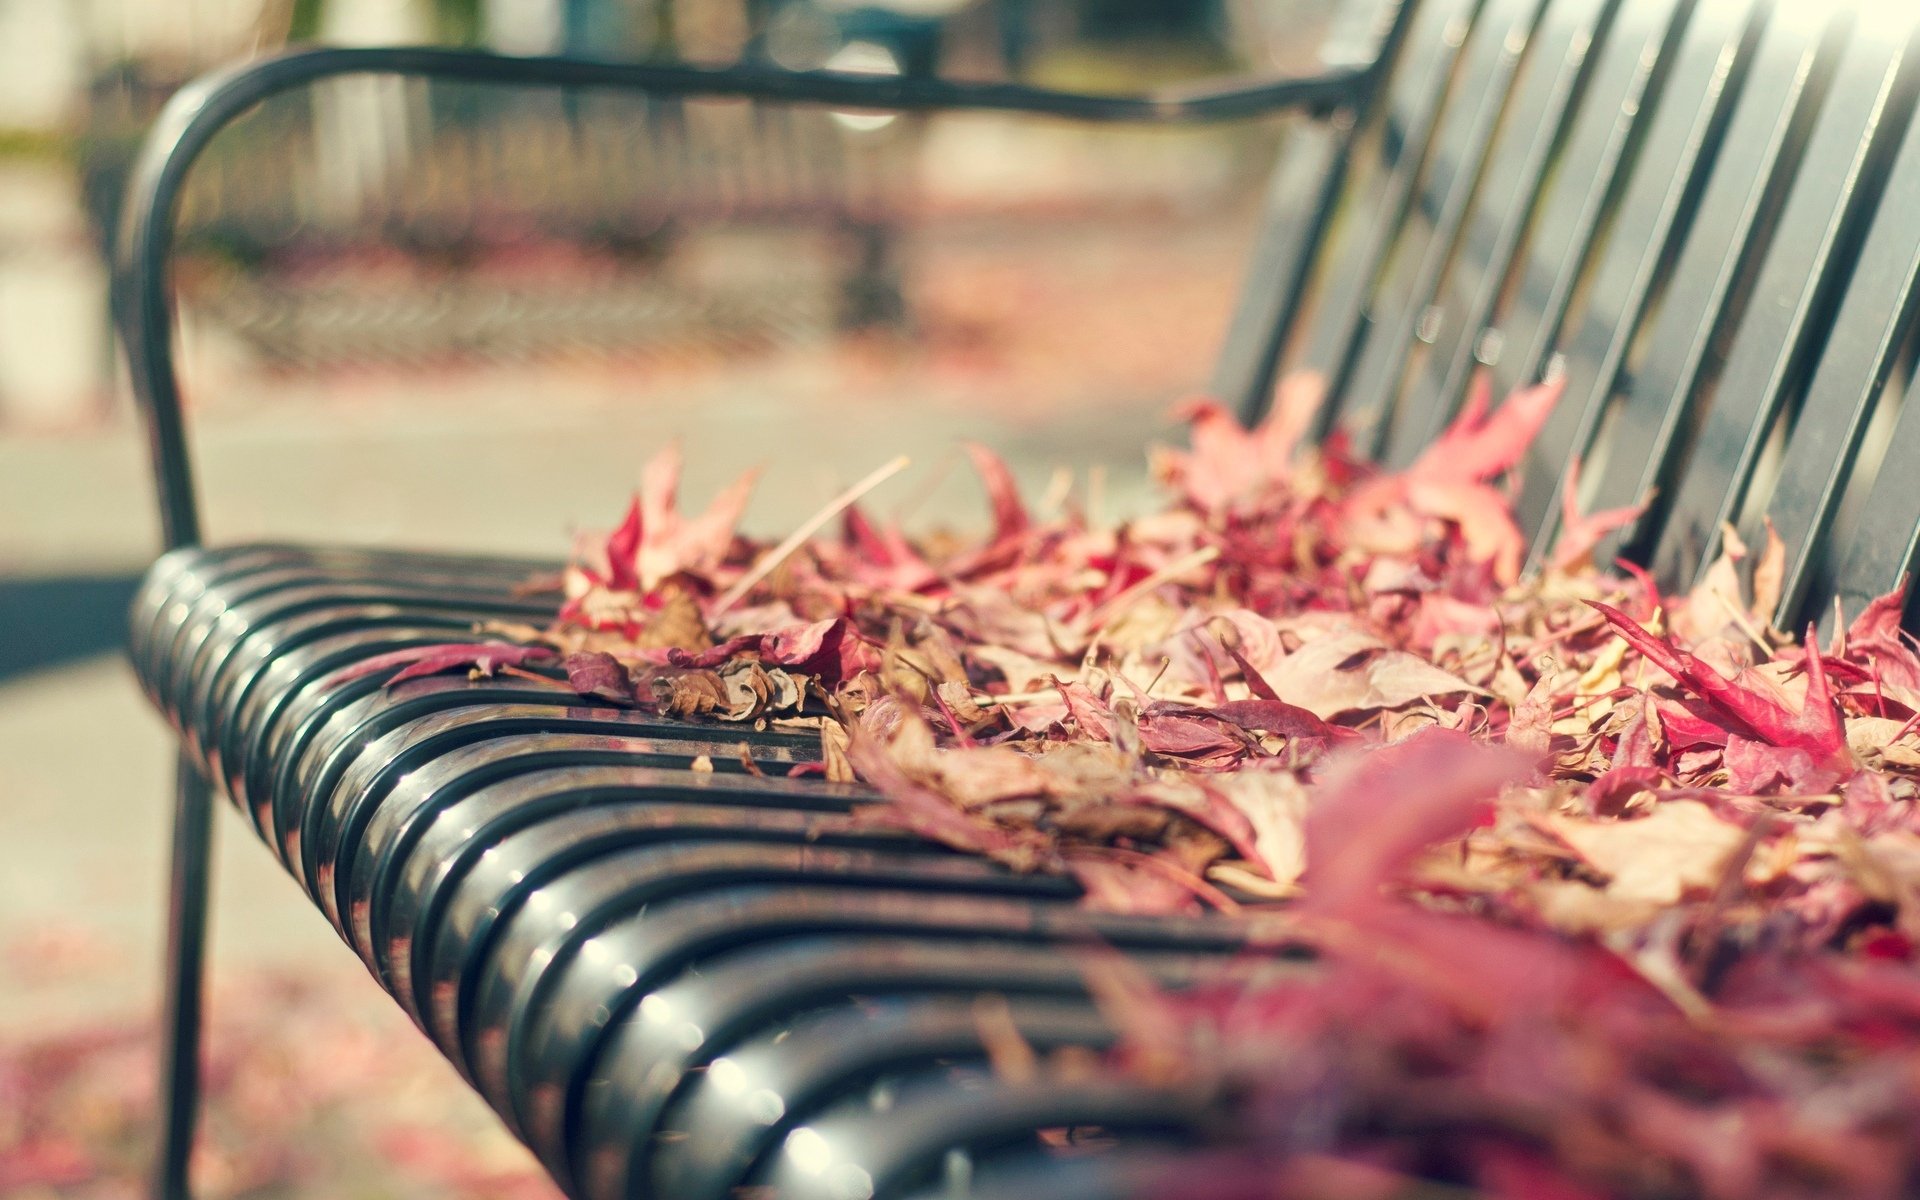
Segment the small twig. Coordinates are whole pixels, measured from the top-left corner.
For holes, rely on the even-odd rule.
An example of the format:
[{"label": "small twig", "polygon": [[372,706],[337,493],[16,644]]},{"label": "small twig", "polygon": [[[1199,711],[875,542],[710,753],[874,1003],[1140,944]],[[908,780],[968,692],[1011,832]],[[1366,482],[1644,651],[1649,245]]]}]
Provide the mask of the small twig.
[{"label": "small twig", "polygon": [[837,496],[778,545],[763,555],[747,573],[721,595],[707,615],[710,619],[724,612],[744,597],[821,528],[873,489],[910,465],[910,459],[903,455],[892,460]]},{"label": "small twig", "polygon": [[1072,470],[1064,466],[1056,466],[1046,491],[1037,507],[1037,511],[1044,513],[1055,513],[1063,510],[1072,493],[1074,482],[1074,476]]},{"label": "small twig", "polygon": [[957,449],[950,449],[937,460],[926,474],[924,483],[907,496],[892,509],[890,516],[892,521],[897,527],[903,525],[924,505],[952,474],[961,457]]},{"label": "small twig", "polygon": [[[1710,593],[1724,608],[1733,624],[1751,640],[1765,658],[1772,658],[1773,652],[1752,622],[1750,616],[1744,612],[1727,596],[1719,588],[1712,588]],[[1816,646],[1814,652],[1818,652]]]}]

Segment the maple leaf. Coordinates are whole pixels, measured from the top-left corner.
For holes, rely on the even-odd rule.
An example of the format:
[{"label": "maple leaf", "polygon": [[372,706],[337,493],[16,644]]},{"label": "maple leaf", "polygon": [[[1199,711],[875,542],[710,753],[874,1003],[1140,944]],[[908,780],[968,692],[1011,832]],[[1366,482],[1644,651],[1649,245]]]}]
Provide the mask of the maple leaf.
[{"label": "maple leaf", "polygon": [[1738,730],[1770,745],[1807,750],[1819,763],[1850,762],[1845,729],[1818,653],[1809,655],[1807,662],[1808,689],[1803,707],[1798,712],[1751,684],[1725,678],[1713,667],[1644,628],[1618,609],[1599,601],[1587,601],[1635,649]]},{"label": "maple leaf", "polygon": [[1470,559],[1491,564],[1497,581],[1510,585],[1518,576],[1526,542],[1513,518],[1510,500],[1489,483],[1516,468],[1564,390],[1563,378],[1515,392],[1498,410],[1490,413],[1490,386],[1483,377],[1477,380],[1463,410],[1447,429],[1404,473],[1376,478],[1358,488],[1342,502],[1343,521],[1349,536],[1358,545],[1379,554],[1410,554],[1419,546],[1423,524],[1433,519],[1451,524]]},{"label": "maple leaf", "polygon": [[1374,902],[1381,889],[1433,843],[1463,833],[1482,817],[1501,788],[1525,780],[1536,767],[1532,756],[1476,743],[1464,733],[1435,727],[1418,732],[1399,742],[1357,754],[1329,779],[1315,799],[1305,827],[1308,870],[1306,904],[1317,910],[1343,914]]},{"label": "maple leaf", "polygon": [[1562,490],[1562,517],[1550,564],[1555,571],[1569,573],[1591,565],[1594,551],[1610,536],[1636,522],[1646,510],[1647,501],[1586,514],[1580,513],[1578,497],[1582,465],[1577,456],[1569,464]]},{"label": "maple leaf", "polygon": [[709,573],[724,563],[758,478],[758,469],[749,471],[720,492],[699,516],[689,519],[678,513],[677,496],[683,459],[676,442],[658,451],[643,467],[641,485],[620,525],[605,540],[601,549],[605,570],[589,569],[586,581],[572,583],[568,591],[576,597],[597,581],[617,592],[652,593],[663,581],[683,573]]},{"label": "maple leaf", "polygon": [[1019,495],[1018,487],[1005,461],[986,447],[973,441],[962,444],[988,493],[992,512],[993,526],[990,541],[997,544],[1016,539],[1030,528],[1031,520]]},{"label": "maple leaf", "polygon": [[1239,504],[1248,503],[1289,477],[1293,455],[1325,399],[1325,378],[1313,372],[1290,375],[1277,386],[1274,405],[1260,425],[1249,431],[1220,402],[1208,397],[1193,397],[1175,408],[1174,417],[1188,424],[1190,451],[1162,450],[1156,454],[1156,473],[1166,484],[1180,489],[1189,503],[1200,512],[1216,516]]},{"label": "maple leaf", "polygon": [[1518,466],[1565,391],[1565,377],[1515,391],[1501,407],[1490,412],[1492,387],[1484,374],[1478,377],[1460,414],[1415,461],[1406,474],[1427,483],[1483,483],[1509,473]]}]

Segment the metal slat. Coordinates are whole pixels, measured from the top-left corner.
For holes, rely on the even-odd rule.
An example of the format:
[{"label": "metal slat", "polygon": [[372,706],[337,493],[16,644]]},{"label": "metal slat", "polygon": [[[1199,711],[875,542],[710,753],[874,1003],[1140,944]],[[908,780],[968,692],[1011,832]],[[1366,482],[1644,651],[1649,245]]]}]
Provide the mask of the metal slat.
[{"label": "metal slat", "polygon": [[[754,1179],[780,1200],[835,1200],[864,1193],[869,1180],[874,1196],[918,1195],[931,1184],[942,1181],[942,1169],[957,1151],[1017,1149],[1031,1145],[1037,1130],[1087,1125],[1123,1135],[1123,1146],[1142,1136],[1192,1146],[1200,1140],[1204,1113],[1189,1094],[1153,1091],[1120,1074],[1067,1084],[1013,1084],[986,1078],[971,1086],[939,1087],[936,1079],[917,1087],[911,1096],[882,1108],[852,1099],[809,1123],[807,1141],[788,1140]],[[1155,1195],[1172,1197],[1207,1196],[1205,1177],[1179,1179],[1159,1178]],[[948,1178],[946,1194],[965,1196]],[[591,1200],[607,1199],[590,1191]]]},{"label": "metal slat", "polygon": [[1618,207],[1606,218],[1609,227],[1578,313],[1558,341],[1555,368],[1567,379],[1567,392],[1535,441],[1515,504],[1520,527],[1531,534],[1536,559],[1542,555],[1567,461],[1586,444],[1603,398],[1621,367],[1649,297],[1670,257],[1670,239],[1686,222],[1702,182],[1700,170],[1725,122],[1737,71],[1751,54],[1762,23],[1750,0],[1716,0],[1693,11],[1642,144],[1638,147]]},{"label": "metal slat", "polygon": [[[1275,366],[1298,315],[1304,293],[1347,178],[1355,129],[1372,121],[1376,93],[1370,90],[1360,105],[1327,121],[1290,129],[1250,260],[1247,276],[1216,365],[1212,386],[1214,396],[1251,424],[1264,414],[1271,399]],[[1345,9],[1321,59],[1328,67],[1361,65],[1378,59],[1395,62],[1418,0],[1378,0],[1372,5],[1356,3]]]},{"label": "metal slat", "polygon": [[1554,174],[1516,276],[1508,306],[1490,327],[1456,350],[1456,362],[1469,371],[1476,362],[1489,369],[1494,395],[1501,396],[1539,379],[1606,214],[1615,208],[1638,135],[1642,135],[1667,79],[1692,6],[1691,0],[1628,0],[1616,18]]},{"label": "metal slat", "polygon": [[[1804,402],[1793,420],[1778,479],[1764,505],[1787,548],[1787,568],[1776,622],[1791,625],[1797,618],[1819,571],[1828,564],[1827,536],[1873,406],[1881,399],[1899,347],[1913,329],[1920,264],[1920,136],[1920,121],[1909,126]],[[1903,468],[1901,460],[1890,458],[1894,484]],[[1763,536],[1751,521],[1743,523],[1743,533]]]},{"label": "metal slat", "polygon": [[250,687],[244,700],[231,715],[220,737],[226,770],[222,780],[232,801],[253,814],[263,838],[270,827],[271,764],[292,745],[304,744],[303,734],[309,733],[314,700],[336,708],[386,687],[384,679],[368,678],[338,682],[339,674],[374,655],[445,641],[444,633],[430,640],[423,630],[390,626],[367,630],[353,630],[321,638],[271,662]]},{"label": "metal slat", "polygon": [[[1607,562],[1636,546],[1656,525],[1662,499],[1657,493],[1672,483],[1672,450],[1693,410],[1716,340],[1723,335],[1746,292],[1736,286],[1757,255],[1764,220],[1790,186],[1812,124],[1845,44],[1848,22],[1828,9],[1789,5],[1775,13],[1762,40],[1693,221],[1653,317],[1645,359],[1611,390],[1595,390],[1603,406],[1601,467],[1587,476],[1589,495],[1582,498],[1591,509],[1610,509],[1653,498],[1642,521],[1609,539],[1597,553]],[[1885,56],[1870,54],[1843,65],[1865,71],[1846,80],[1846,88],[1875,98],[1883,87]]]},{"label": "metal slat", "polygon": [[1920,489],[1911,473],[1911,464],[1920,463],[1920,375],[1916,377],[1907,392],[1887,446],[1884,463],[1873,482],[1836,579],[1834,592],[1848,615],[1855,615],[1875,598],[1909,582],[1920,563]]},{"label": "metal slat", "polygon": [[[846,790],[811,780],[784,779],[765,787],[737,761],[729,761],[713,741],[701,741],[702,728],[688,725],[685,740],[603,737],[584,732],[521,734],[461,748],[411,772],[386,794],[354,844],[342,848],[335,865],[335,891],[346,937],[378,979],[388,983],[387,929],[375,919],[394,897],[412,842],[404,832],[480,792],[494,797],[533,774],[550,781],[554,771],[625,770],[630,789],[620,797],[633,803],[749,804],[757,811],[778,811],[825,837],[837,836],[836,828],[821,818],[842,815],[848,804]],[[552,805],[530,803],[514,819],[527,824]],[[691,763],[703,754],[711,759],[711,770],[692,771]],[[469,838],[481,836],[479,829],[464,830]]]},{"label": "metal slat", "polygon": [[1822,332],[1820,317],[1831,312],[1835,295],[1847,280],[1861,225],[1870,212],[1877,181],[1911,116],[1920,77],[1907,35],[1867,29],[1857,30],[1796,176],[1792,192],[1753,288],[1752,297],[1666,513],[1652,561],[1660,577],[1678,581],[1704,570],[1718,550],[1721,527],[1736,518],[1768,436],[1784,403],[1801,388]]},{"label": "metal slat", "polygon": [[[1317,288],[1311,319],[1306,322],[1300,352],[1284,367],[1288,371],[1318,375],[1334,385],[1349,366],[1374,283],[1409,207],[1463,47],[1480,11],[1482,0],[1421,0],[1380,114],[1379,143],[1384,169],[1378,177],[1368,176],[1347,192],[1321,255],[1329,267]],[[1317,422],[1322,433],[1338,413],[1332,392]]]},{"label": "metal slat", "polygon": [[[988,935],[983,941],[831,938],[822,943],[761,944],[704,959],[696,968],[625,1002],[625,1015],[612,1023],[575,1069],[582,1090],[571,1156],[583,1194],[595,1197],[645,1195],[663,1121],[679,1088],[715,1058],[773,1035],[814,1011],[858,997],[917,1005],[928,995],[1074,996],[1084,988],[1083,965],[1071,950],[1087,943],[1054,937],[1034,941]],[[1129,938],[1129,958],[1166,987],[1179,987],[1200,978],[1231,979],[1230,949],[1218,946],[1203,954],[1156,948]],[[1057,1100],[1065,1120],[1026,1125],[1020,1133],[1058,1125],[1101,1123],[1060,1081],[1037,1081],[1040,1092]],[[883,1154],[891,1138],[877,1121],[860,1149]],[[986,1098],[936,1086],[930,1094],[984,1104]],[[865,1106],[867,1094],[856,1091],[840,1098]],[[911,1103],[910,1095],[895,1094],[894,1104]]]},{"label": "metal slat", "polygon": [[1467,387],[1474,336],[1483,327],[1506,281],[1538,203],[1547,173],[1570,130],[1569,113],[1579,105],[1595,60],[1595,42],[1605,43],[1618,0],[1561,0],[1547,7],[1509,101],[1511,110],[1484,167],[1484,180],[1451,250],[1436,239],[1433,257],[1425,269],[1438,277],[1426,300],[1417,286],[1412,301],[1426,306],[1398,343],[1415,362],[1415,380],[1401,397],[1400,375],[1393,376],[1384,402],[1398,410],[1388,430],[1384,461],[1391,465],[1407,465],[1437,436],[1454,413]]},{"label": "metal slat", "polygon": [[1264,415],[1271,401],[1274,370],[1304,294],[1317,249],[1326,241],[1327,228],[1344,187],[1356,121],[1351,114],[1338,118],[1337,128],[1319,124],[1289,131],[1284,164],[1275,175],[1243,289],[1221,349],[1212,384],[1214,396],[1239,413],[1249,427]]},{"label": "metal slat", "polygon": [[[457,750],[500,737],[533,734],[598,734],[611,738],[630,737],[649,744],[649,755],[660,764],[689,762],[701,752],[724,755],[736,739],[703,739],[699,727],[680,725],[681,737],[665,736],[658,718],[634,722],[627,713],[611,710],[496,705],[448,713],[413,721],[354,751],[355,762],[341,773],[336,785],[312,794],[301,825],[299,875],[336,927],[345,928],[342,912],[344,879],[338,877],[336,866],[350,859],[374,813],[400,781]],[[785,747],[765,746],[755,748],[755,757],[776,774],[810,758]],[[638,724],[653,724],[650,739]]]},{"label": "metal slat", "polygon": [[[655,1195],[682,1200],[734,1200],[734,1187],[777,1148],[781,1139],[832,1103],[867,1089],[903,1067],[938,1059],[982,1060],[986,1057],[978,998],[927,996],[903,1002],[835,1007],[811,1014],[770,1035],[743,1041],[689,1081],[658,1124],[661,1135],[652,1157],[651,1190]],[[996,1006],[1022,1038],[1042,1054],[1068,1046],[1100,1053],[1114,1041],[1114,1031],[1085,1000],[1015,995]]]},{"label": "metal slat", "polygon": [[[1362,453],[1378,453],[1387,432],[1394,398],[1418,320],[1432,295],[1478,187],[1486,157],[1508,107],[1516,78],[1544,6],[1543,0],[1489,0],[1460,60],[1460,79],[1438,129],[1415,200],[1400,223],[1381,278],[1368,303],[1368,320],[1359,333],[1351,379],[1336,377],[1332,395],[1343,411],[1342,426]],[[1530,114],[1515,113],[1523,124]]]},{"label": "metal slat", "polygon": [[[824,1002],[897,1000],[903,993],[928,992],[977,996],[1004,984],[1011,991],[1075,995],[1084,987],[1080,957],[1090,938],[1108,939],[1132,960],[1167,977],[1224,968],[1234,945],[1218,942],[1196,951],[1094,925],[1068,903],[1048,905],[902,890],[859,892],[799,885],[772,892],[688,901],[668,908],[654,941],[643,945],[624,924],[595,939],[595,962],[581,955],[541,974],[540,1004],[517,1011],[505,1035],[509,1070],[504,1089],[527,1140],[562,1181],[585,1156],[575,1151],[567,1132],[589,1125],[589,1092],[597,1081],[617,1080],[624,1123],[637,1152],[652,1153],[676,1097],[711,1060],[763,1032],[777,1032]],[[991,951],[1014,976],[995,979],[991,967],[969,969],[967,958]],[[629,1064],[611,1072],[602,1064],[616,1028]],[[1063,936],[1068,923],[1087,924],[1085,938]],[[622,988],[617,981],[638,973],[643,982]]]},{"label": "metal slat", "polygon": [[[665,814],[688,814],[687,837],[719,836],[712,814],[731,813],[739,835],[770,838],[790,828],[828,832],[843,840],[851,835],[821,818],[844,816],[864,789],[786,780],[770,788],[751,777],[706,776],[690,784],[682,776],[574,748],[572,765],[549,767],[490,783],[416,815],[417,834],[389,833],[354,872],[353,894],[366,910],[364,920],[356,913],[356,940],[370,943],[372,966],[413,1016],[421,1012],[410,981],[431,977],[429,952],[452,895],[479,863],[509,837],[543,823],[563,821],[601,830],[632,826],[652,830]],[[908,844],[908,835],[869,825],[855,831],[861,841],[873,845]]]}]

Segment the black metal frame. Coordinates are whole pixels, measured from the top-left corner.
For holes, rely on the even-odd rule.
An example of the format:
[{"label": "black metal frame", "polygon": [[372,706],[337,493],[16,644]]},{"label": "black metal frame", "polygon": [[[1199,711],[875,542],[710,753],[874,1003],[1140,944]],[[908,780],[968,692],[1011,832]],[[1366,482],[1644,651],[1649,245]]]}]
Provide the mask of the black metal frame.
[{"label": "black metal frame", "polygon": [[[169,550],[201,544],[202,526],[189,454],[174,345],[170,270],[179,198],[194,162],[221,129],[268,98],[323,79],[356,74],[384,74],[480,84],[615,89],[681,98],[713,98],[911,112],[942,110],[999,111],[1104,123],[1196,124],[1296,111],[1323,117],[1364,107],[1390,56],[1391,39],[1376,62],[1304,78],[1269,79],[1135,95],[1090,95],[1007,84],[737,67],[633,65],[560,58],[508,58],[482,53],[422,48],[302,49],[209,75],[179,92],[164,108],[135,165],[116,246],[113,295],[136,401],[145,422],[165,545]],[[210,872],[211,788],[197,766],[183,753],[177,772],[169,907],[161,1143],[153,1194],[172,1200],[190,1195],[188,1164],[197,1119],[202,985]]]}]

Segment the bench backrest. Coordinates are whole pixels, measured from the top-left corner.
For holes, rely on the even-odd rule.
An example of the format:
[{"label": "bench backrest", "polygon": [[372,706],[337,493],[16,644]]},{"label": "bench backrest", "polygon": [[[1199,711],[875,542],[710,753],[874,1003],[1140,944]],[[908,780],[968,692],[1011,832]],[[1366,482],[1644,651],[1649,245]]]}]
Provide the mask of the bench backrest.
[{"label": "bench backrest", "polygon": [[1526,467],[1518,506],[1538,549],[1550,544],[1570,463],[1580,459],[1582,510],[1651,500],[1645,516],[1610,549],[1654,566],[1669,585],[1686,584],[1718,550],[1723,521],[1754,542],[1769,515],[1789,549],[1782,623],[1824,613],[1837,595],[1853,609],[1912,570],[1920,534],[1920,407],[1901,404],[1912,361],[1920,262],[1920,125],[1912,120],[1920,84],[1920,5],[1900,0],[1403,0],[1352,0],[1328,61],[1365,61],[1384,43],[1393,65],[1346,139],[1339,128],[1312,127],[1286,146],[1241,309],[1221,361],[1217,390],[1256,412],[1279,374],[1320,372],[1331,387],[1327,423],[1394,464],[1409,461],[1458,409],[1477,371],[1488,373],[1497,395],[1558,371],[1568,388]]}]

